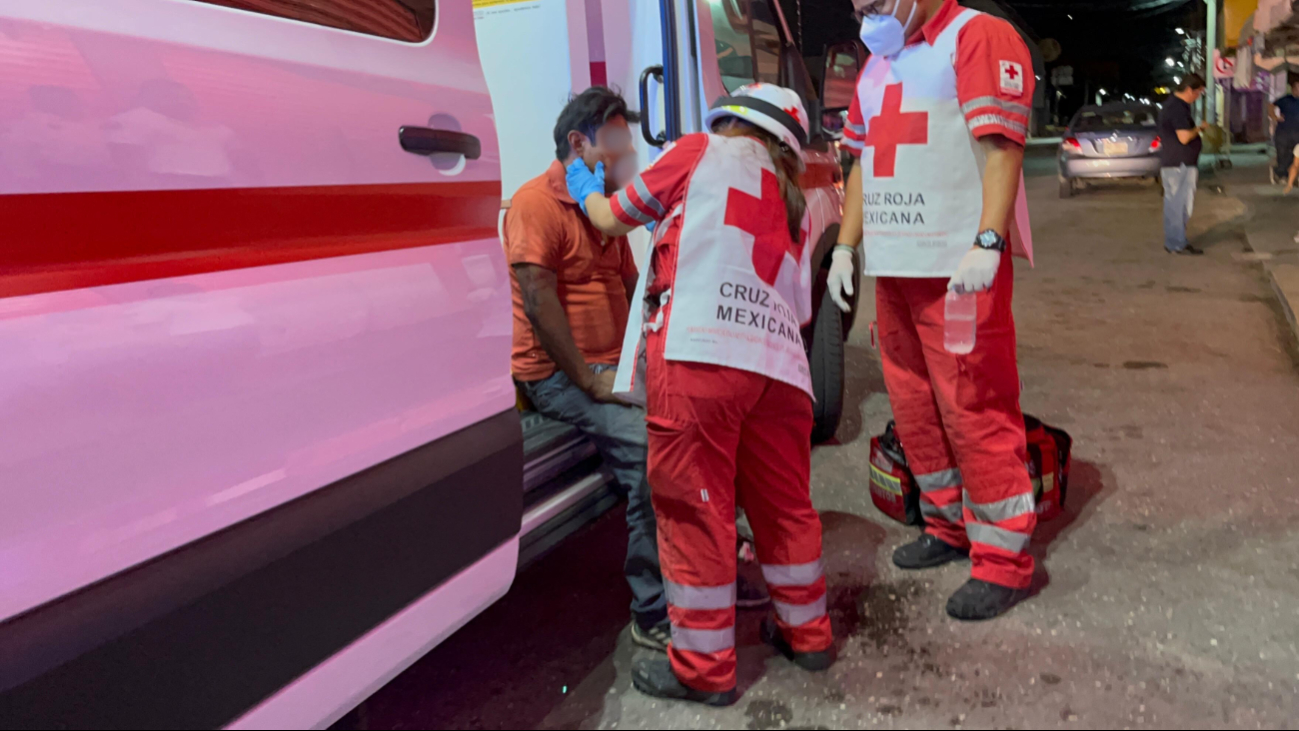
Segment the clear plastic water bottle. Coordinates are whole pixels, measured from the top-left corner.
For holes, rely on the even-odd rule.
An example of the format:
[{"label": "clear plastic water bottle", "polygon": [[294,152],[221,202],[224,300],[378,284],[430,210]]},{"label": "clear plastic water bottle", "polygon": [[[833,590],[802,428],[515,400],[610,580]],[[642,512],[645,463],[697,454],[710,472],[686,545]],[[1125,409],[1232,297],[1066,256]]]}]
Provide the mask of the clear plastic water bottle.
[{"label": "clear plastic water bottle", "polygon": [[975,293],[960,294],[949,290],[945,299],[944,347],[948,352],[959,355],[968,354],[974,349],[976,338],[977,298]]}]

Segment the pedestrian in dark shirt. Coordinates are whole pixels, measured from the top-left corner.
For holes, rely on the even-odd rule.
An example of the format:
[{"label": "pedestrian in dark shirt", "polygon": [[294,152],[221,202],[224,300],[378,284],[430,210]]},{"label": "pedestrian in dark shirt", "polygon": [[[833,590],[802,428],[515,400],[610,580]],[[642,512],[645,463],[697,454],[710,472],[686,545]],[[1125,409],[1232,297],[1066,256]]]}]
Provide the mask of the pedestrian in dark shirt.
[{"label": "pedestrian in dark shirt", "polygon": [[1276,124],[1274,138],[1276,153],[1276,178],[1280,180],[1286,178],[1295,158],[1294,150],[1299,143],[1299,78],[1291,78],[1290,83],[1290,92],[1274,101],[1269,109],[1270,116]]},{"label": "pedestrian in dark shirt", "polygon": [[1166,100],[1160,113],[1159,128],[1162,144],[1160,149],[1161,175],[1164,192],[1164,246],[1169,253],[1184,255],[1203,255],[1203,251],[1190,245],[1187,240],[1186,228],[1193,209],[1195,191],[1198,180],[1198,162],[1202,146],[1201,133],[1208,125],[1204,123],[1196,124],[1192,106],[1205,92],[1205,81],[1199,74],[1190,74],[1182,79],[1177,91]]}]

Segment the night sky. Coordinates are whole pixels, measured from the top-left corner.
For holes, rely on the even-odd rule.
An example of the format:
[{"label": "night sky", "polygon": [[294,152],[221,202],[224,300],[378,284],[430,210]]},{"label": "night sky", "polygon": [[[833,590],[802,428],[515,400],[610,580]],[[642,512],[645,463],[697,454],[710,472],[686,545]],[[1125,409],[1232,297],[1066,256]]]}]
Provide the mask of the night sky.
[{"label": "night sky", "polygon": [[[1094,95],[1097,88],[1154,98],[1153,87],[1171,83],[1173,72],[1165,65],[1165,57],[1180,56],[1180,40],[1175,28],[1202,33],[1204,25],[1204,4],[1199,0],[1091,0],[1085,3],[1071,0],[1001,0],[1022,17],[1030,33],[1040,38],[1054,38],[1061,43],[1062,57],[1052,65],[1073,65],[1075,86],[1065,90],[1064,111],[1071,113],[1082,101],[1086,87]],[[816,56],[827,44],[857,37],[850,0],[781,0],[790,13],[791,26],[801,3],[804,53]]]}]

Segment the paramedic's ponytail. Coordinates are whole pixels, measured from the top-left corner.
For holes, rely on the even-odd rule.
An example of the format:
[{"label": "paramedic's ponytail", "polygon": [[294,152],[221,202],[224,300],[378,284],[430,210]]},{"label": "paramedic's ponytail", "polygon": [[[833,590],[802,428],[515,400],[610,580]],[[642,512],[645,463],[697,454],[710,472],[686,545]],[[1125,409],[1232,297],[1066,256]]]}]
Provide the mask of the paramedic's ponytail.
[{"label": "paramedic's ponytail", "polygon": [[781,196],[786,208],[788,226],[792,242],[798,244],[802,235],[802,225],[807,206],[805,195],[799,184],[802,162],[799,154],[773,136],[764,132],[762,138],[774,164],[779,184]]}]

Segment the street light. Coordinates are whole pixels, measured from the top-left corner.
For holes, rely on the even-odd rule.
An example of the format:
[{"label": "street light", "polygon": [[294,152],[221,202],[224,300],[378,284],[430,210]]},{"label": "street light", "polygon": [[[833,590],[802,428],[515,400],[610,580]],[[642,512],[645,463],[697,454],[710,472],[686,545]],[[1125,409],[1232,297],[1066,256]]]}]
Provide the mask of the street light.
[{"label": "street light", "polygon": [[1177,29],[1176,27],[1176,33],[1179,35],[1185,35],[1185,30],[1182,28],[1178,27]]},{"label": "street light", "polygon": [[1172,57],[1168,57],[1165,61],[1166,65],[1170,67],[1173,67],[1177,65],[1176,61]]},{"label": "street light", "polygon": [[1174,82],[1180,84],[1181,82],[1181,76],[1174,76]]}]

